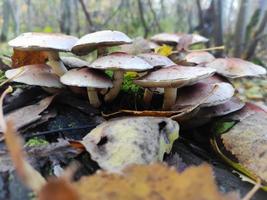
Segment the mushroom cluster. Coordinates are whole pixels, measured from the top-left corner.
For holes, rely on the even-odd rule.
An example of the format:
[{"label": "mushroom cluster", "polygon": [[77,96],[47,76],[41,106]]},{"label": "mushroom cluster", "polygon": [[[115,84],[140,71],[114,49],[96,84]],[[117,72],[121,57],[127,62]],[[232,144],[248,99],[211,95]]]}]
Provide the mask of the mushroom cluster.
[{"label": "mushroom cluster", "polygon": [[[32,65],[24,66],[20,69],[14,69],[6,71],[6,76],[14,81],[32,85],[36,85],[44,87],[62,88],[62,85],[86,88],[90,104],[95,107],[101,106],[102,102],[112,102],[119,94],[124,78],[125,72],[137,72],[138,76],[132,83],[144,88],[144,107],[149,107],[153,99],[153,93],[161,93],[163,97],[162,111],[175,111],[187,109],[199,108],[218,106],[227,103],[234,95],[235,91],[231,83],[223,77],[230,79],[251,76],[260,76],[266,74],[266,70],[262,67],[249,62],[236,58],[215,58],[211,53],[203,51],[189,51],[188,48],[197,43],[205,43],[209,40],[202,36],[195,34],[183,34],[161,33],[153,36],[148,40],[140,38],[133,40],[123,33],[118,31],[104,30],[87,34],[79,39],[75,37],[62,34],[46,33],[25,33],[10,41],[9,45],[15,49],[26,51],[45,51],[48,55],[48,62],[44,64],[37,63]],[[175,47],[178,51],[183,52],[183,57],[178,61],[159,54],[154,50],[163,44]],[[60,57],[58,52],[70,52],[78,56],[84,56],[94,51],[97,50],[97,58],[91,62],[89,62],[78,57]],[[121,51],[108,53],[108,47],[120,46]],[[113,74],[111,79],[105,72],[111,70]],[[22,70],[20,76],[16,75]]]}]

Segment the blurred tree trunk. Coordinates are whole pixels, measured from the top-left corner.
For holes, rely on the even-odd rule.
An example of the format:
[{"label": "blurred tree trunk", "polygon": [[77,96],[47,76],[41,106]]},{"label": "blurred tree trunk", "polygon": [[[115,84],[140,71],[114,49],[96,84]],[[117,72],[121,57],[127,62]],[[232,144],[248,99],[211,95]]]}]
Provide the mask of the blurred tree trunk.
[{"label": "blurred tree trunk", "polygon": [[166,17],[166,13],[165,0],[160,0],[161,12],[161,17],[164,18]]},{"label": "blurred tree trunk", "polygon": [[80,23],[79,12],[79,8],[78,1],[77,0],[73,0],[74,8],[73,12],[74,10],[73,16],[76,16],[74,17],[73,17],[74,23],[73,23],[75,26],[74,31],[79,37],[80,35]]},{"label": "blurred tree trunk", "polygon": [[27,27],[27,31],[31,31],[32,29],[32,1],[30,0],[26,0],[27,10],[27,21],[26,25]]},{"label": "blurred tree trunk", "polygon": [[144,37],[145,39],[148,35],[149,31],[149,29],[146,22],[144,15],[144,10],[143,5],[141,0],[138,0],[138,8],[141,21],[144,31]]},{"label": "blurred tree trunk", "polygon": [[18,35],[20,31],[19,32],[20,28],[20,6],[18,4],[21,2],[8,0],[9,2],[10,8],[9,12],[10,11],[13,22],[13,28],[15,35]]},{"label": "blurred tree trunk", "polygon": [[82,9],[85,15],[87,22],[88,26],[87,27],[88,32],[93,32],[95,31],[95,27],[93,21],[92,21],[90,13],[87,9],[85,4],[83,0],[79,0],[80,3],[82,7]]},{"label": "blurred tree trunk", "polygon": [[60,5],[61,9],[60,26],[60,31],[64,33],[69,34],[71,33],[71,25],[72,27],[71,18],[72,18],[71,15],[71,1],[69,0],[61,0]]},{"label": "blurred tree trunk", "polygon": [[[213,13],[213,34],[215,46],[219,46],[223,45],[223,36],[222,19],[222,1],[220,0],[214,0],[212,1]],[[220,56],[222,55],[222,51],[218,51],[216,54],[216,56]]]},{"label": "blurred tree trunk", "polygon": [[2,29],[0,38],[3,42],[7,40],[8,35],[9,23],[10,17],[10,13],[11,7],[10,9],[10,4],[9,0],[4,0],[2,5],[3,21]]},{"label": "blurred tree trunk", "polygon": [[159,32],[162,32],[162,28],[161,27],[158,19],[157,14],[154,9],[152,4],[151,0],[148,0],[148,4],[150,9],[153,16],[154,21],[157,28],[158,33]]},{"label": "blurred tree trunk", "polygon": [[196,2],[198,13],[198,17],[199,23],[198,21],[199,25],[198,25],[200,30],[203,30],[204,28],[204,21],[203,12],[201,7],[201,3],[200,0],[196,0]]},{"label": "blurred tree trunk", "polygon": [[234,56],[236,57],[240,57],[242,52],[242,49],[244,49],[245,38],[246,24],[246,16],[248,9],[248,0],[242,0],[239,9],[239,11],[237,19],[235,32],[234,41],[234,46],[235,44],[234,51]]},{"label": "blurred tree trunk", "polygon": [[249,43],[248,47],[246,51],[243,55],[242,57],[245,59],[250,59],[255,55],[255,51],[258,44],[258,43],[262,37],[267,37],[264,33],[264,30],[267,24],[267,9],[266,9],[259,25],[255,31],[253,32],[251,41]]}]

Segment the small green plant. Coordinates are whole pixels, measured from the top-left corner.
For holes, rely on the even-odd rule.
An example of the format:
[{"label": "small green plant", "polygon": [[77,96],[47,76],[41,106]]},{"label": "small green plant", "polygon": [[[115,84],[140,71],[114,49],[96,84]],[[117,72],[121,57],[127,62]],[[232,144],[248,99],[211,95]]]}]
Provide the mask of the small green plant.
[{"label": "small green plant", "polygon": [[28,147],[33,147],[45,145],[49,144],[46,140],[35,137],[36,138],[33,138],[27,141],[25,145]]}]

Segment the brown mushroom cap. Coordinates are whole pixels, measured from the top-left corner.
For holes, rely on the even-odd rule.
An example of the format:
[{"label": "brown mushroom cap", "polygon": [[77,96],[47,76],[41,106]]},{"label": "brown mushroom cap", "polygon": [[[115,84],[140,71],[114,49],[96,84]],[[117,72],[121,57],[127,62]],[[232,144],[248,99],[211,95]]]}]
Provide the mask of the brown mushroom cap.
[{"label": "brown mushroom cap", "polygon": [[8,42],[8,44],[12,47],[17,49],[28,50],[47,50],[66,51],[70,51],[72,47],[78,40],[76,37],[58,33],[45,33],[27,32],[29,33],[24,33],[20,35],[14,39]]},{"label": "brown mushroom cap", "polygon": [[47,87],[62,88],[63,86],[60,82],[58,76],[52,73],[52,69],[48,65],[44,64],[36,64],[32,65],[29,65],[19,68],[8,70],[4,73],[7,78],[11,78],[19,74],[21,74],[20,75],[12,80],[15,82],[23,83],[25,84],[38,86]]},{"label": "brown mushroom cap", "polygon": [[95,50],[99,47],[105,47],[114,46],[131,43],[132,41],[127,35],[123,33],[118,31],[104,30],[103,31],[99,31],[92,33],[90,33],[80,38],[72,48],[72,52],[77,55],[85,55]]},{"label": "brown mushroom cap", "polygon": [[80,69],[73,69],[67,72],[62,76],[61,75],[60,80],[63,84],[73,86],[83,87],[100,88],[110,88],[113,86],[112,82],[108,76],[103,72],[98,70],[87,68],[82,68]]},{"label": "brown mushroom cap", "polygon": [[150,40],[157,43],[162,44],[168,44],[173,46],[178,44],[181,37],[181,36],[178,35],[173,33],[160,33],[158,34],[157,34],[151,37]]},{"label": "brown mushroom cap", "polygon": [[216,70],[210,68],[196,67],[188,67],[176,65],[167,68],[163,68],[156,71],[150,73],[138,79],[134,80],[134,83],[141,86],[146,87],[150,87],[169,88],[179,88],[184,86],[193,84],[202,79],[204,79],[214,74]]},{"label": "brown mushroom cap", "polygon": [[92,62],[90,66],[93,68],[104,70],[108,69],[113,70],[132,71],[143,71],[154,68],[151,65],[142,59],[136,56],[131,55],[124,53],[119,52],[117,53],[113,53],[106,56],[101,57]]},{"label": "brown mushroom cap", "polygon": [[238,58],[217,58],[212,62],[205,65],[207,67],[216,69],[217,73],[229,78],[233,78],[250,77],[259,77],[263,75],[266,75],[266,69],[262,67],[251,62],[246,61]]},{"label": "brown mushroom cap", "polygon": [[213,55],[208,52],[192,52],[190,53],[185,56],[185,60],[188,62],[197,64],[208,63],[209,63],[216,59],[215,58]]},{"label": "brown mushroom cap", "polygon": [[90,67],[90,63],[81,59],[74,57],[61,57],[61,59],[64,64],[65,65],[69,67],[70,68],[77,68],[86,67]]},{"label": "brown mushroom cap", "polygon": [[145,53],[137,55],[139,57],[143,59],[148,63],[154,67],[167,67],[175,65],[175,64],[172,60],[165,56],[160,55],[155,53]]},{"label": "brown mushroom cap", "polygon": [[233,97],[235,91],[232,85],[228,83],[207,84],[203,81],[195,84],[191,86],[185,87],[180,89],[179,92],[175,106],[176,107],[182,107],[200,105],[200,107],[207,107],[214,106],[225,103],[226,102]]}]

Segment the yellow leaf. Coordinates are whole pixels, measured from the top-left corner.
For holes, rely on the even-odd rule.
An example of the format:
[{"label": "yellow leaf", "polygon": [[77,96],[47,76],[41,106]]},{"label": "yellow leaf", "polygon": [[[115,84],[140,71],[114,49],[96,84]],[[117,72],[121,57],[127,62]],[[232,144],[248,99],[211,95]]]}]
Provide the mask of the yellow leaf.
[{"label": "yellow leaf", "polygon": [[172,54],[172,47],[164,44],[164,45],[161,46],[155,49],[155,51],[156,53],[161,55],[164,56],[168,56]]}]

